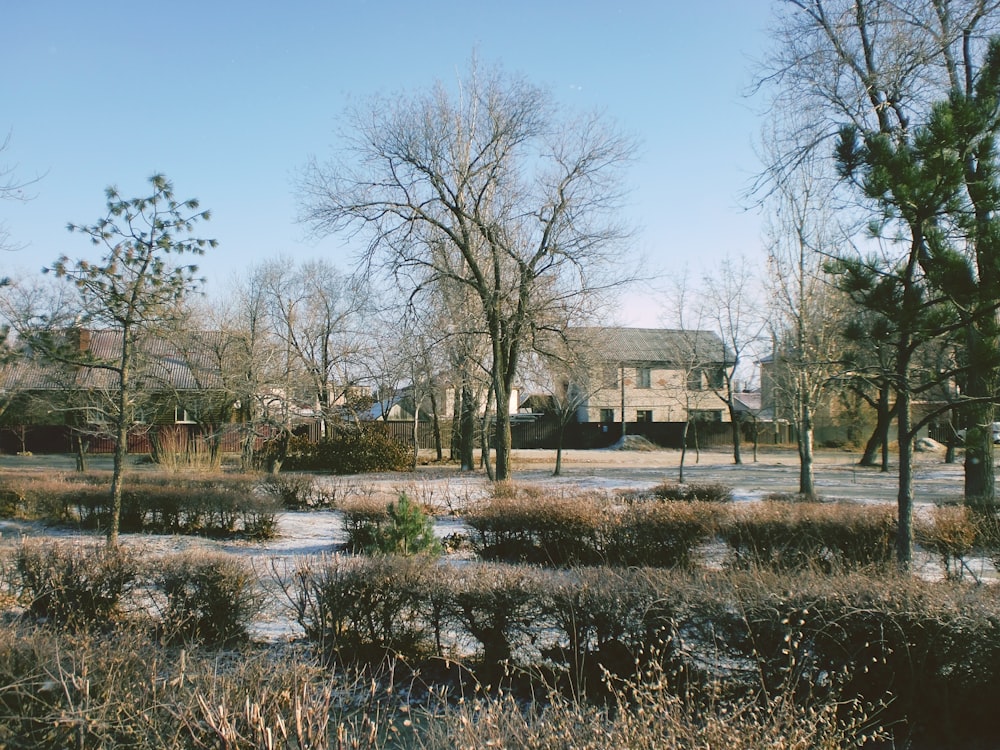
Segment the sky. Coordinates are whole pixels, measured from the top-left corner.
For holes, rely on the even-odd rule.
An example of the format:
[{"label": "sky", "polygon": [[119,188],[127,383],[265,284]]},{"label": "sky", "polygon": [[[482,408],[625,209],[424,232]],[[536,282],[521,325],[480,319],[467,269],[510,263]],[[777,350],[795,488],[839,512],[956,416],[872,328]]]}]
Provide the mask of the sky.
[{"label": "sky", "polygon": [[[473,56],[548,89],[566,113],[598,111],[639,141],[638,159],[628,174],[629,195],[625,218],[638,228],[633,247],[651,274],[700,276],[728,257],[763,258],[760,215],[742,197],[760,165],[753,146],[761,130],[760,103],[748,97],[755,61],[764,54],[771,3],[767,0],[618,0],[471,2],[397,2],[174,0],[168,3],[61,0],[10,1],[0,13],[0,136],[10,134],[0,162],[22,181],[38,179],[25,192],[31,201],[0,201],[0,218],[18,249],[0,256],[2,275],[32,275],[58,257],[97,259],[87,237],[66,231],[67,223],[92,224],[105,214],[105,188],[115,184],[125,198],[147,195],[149,175],[162,172],[173,182],[178,199],[197,198],[213,215],[198,233],[219,241],[199,262],[208,295],[221,295],[253,265],[274,258],[325,258],[346,269],[352,266],[357,247],[346,237],[313,238],[297,218],[296,178],[309,159],[330,156],[345,107],[377,95],[425,90],[439,80],[451,84],[467,71]],[[622,323],[654,326],[662,320],[662,295],[645,284],[623,309]]]}]

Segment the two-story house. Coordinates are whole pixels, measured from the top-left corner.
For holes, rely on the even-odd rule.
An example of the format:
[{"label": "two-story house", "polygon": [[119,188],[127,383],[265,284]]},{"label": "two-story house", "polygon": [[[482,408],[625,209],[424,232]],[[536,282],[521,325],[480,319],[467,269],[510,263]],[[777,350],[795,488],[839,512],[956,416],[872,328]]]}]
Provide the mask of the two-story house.
[{"label": "two-story house", "polygon": [[587,350],[586,374],[571,381],[579,422],[626,423],[661,422],[680,423],[695,419],[714,422],[728,421],[728,409],[717,393],[723,386],[723,371],[728,359],[723,341],[714,332],[665,329],[613,327],[572,328],[570,336]]}]

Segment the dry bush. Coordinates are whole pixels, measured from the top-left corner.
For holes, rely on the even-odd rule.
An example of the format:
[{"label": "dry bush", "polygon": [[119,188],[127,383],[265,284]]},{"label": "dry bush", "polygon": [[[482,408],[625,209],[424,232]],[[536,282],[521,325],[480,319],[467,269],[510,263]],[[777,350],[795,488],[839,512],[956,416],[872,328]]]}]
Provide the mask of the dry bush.
[{"label": "dry bush", "polygon": [[505,666],[516,661],[522,664],[539,662],[535,644],[542,610],[542,577],[546,574],[535,569],[522,566],[480,564],[457,568],[450,579],[450,590],[446,613],[456,632],[470,636],[480,645],[481,659],[489,676],[499,676]]},{"label": "dry bush", "polygon": [[792,675],[805,692],[833,676],[841,673],[840,688],[844,693],[874,704],[890,695],[891,701],[882,714],[886,721],[899,722],[898,735],[919,730],[929,748],[944,740],[965,746],[958,737],[988,737],[1000,729],[994,706],[1000,698],[1000,629],[996,624],[997,593],[990,588],[961,586],[882,571],[879,575],[850,574],[834,577],[799,573],[774,577],[744,576],[733,578],[734,592],[741,614],[728,621],[734,630],[727,632],[727,619],[716,617],[716,627],[725,643],[745,643],[744,649],[756,656],[762,677],[768,685],[786,684]]},{"label": "dry bush", "polygon": [[766,502],[803,503],[819,503],[824,502],[822,498],[816,495],[793,492],[772,492],[765,495],[762,500]]},{"label": "dry bush", "polygon": [[803,503],[765,502],[734,507],[730,515],[721,523],[719,533],[730,548],[732,562],[737,567],[759,566],[780,569],[801,569],[813,567],[829,571],[837,569],[847,570],[870,565],[886,565],[892,561],[895,537],[895,519],[891,507],[858,505],[846,503]]},{"label": "dry bush", "polygon": [[359,552],[375,547],[377,529],[388,521],[388,508],[387,504],[373,495],[353,498],[342,503],[344,525],[347,536],[346,546],[350,550]]},{"label": "dry bush", "polygon": [[1000,572],[1000,516],[992,509],[985,509],[975,506],[972,510],[977,532],[977,544],[986,558],[990,560],[996,570]]},{"label": "dry bush", "polygon": [[132,589],[138,577],[138,562],[131,552],[119,547],[109,548],[103,544],[55,544],[50,541],[26,540],[16,549],[15,560],[22,599],[27,610],[34,618],[73,628],[97,627],[106,628],[117,622],[123,614],[123,600]]},{"label": "dry bush", "polygon": [[327,508],[334,507],[335,493],[325,492],[314,476],[309,474],[289,473],[267,474],[262,484],[262,491],[278,499],[282,507],[288,510],[299,510]]},{"label": "dry bush", "polygon": [[587,567],[538,577],[542,592],[540,597],[545,621],[557,635],[556,643],[541,654],[557,668],[564,671],[575,694],[583,694],[600,689],[609,674],[621,678],[632,678],[651,641],[661,639],[663,622],[653,622],[650,617],[660,597],[659,588],[646,571],[634,568]]},{"label": "dry bush", "polygon": [[383,748],[402,731],[405,716],[394,693],[360,674],[331,671],[302,651],[287,645],[279,654],[267,648],[224,653],[163,647],[148,637],[147,631],[129,630],[99,637],[84,633],[71,636],[50,631],[0,626],[0,746],[14,750],[57,748],[131,748],[135,750],[192,750],[202,748],[306,750],[333,747]]},{"label": "dry bush", "polygon": [[619,513],[609,514],[605,529],[606,538],[604,556],[608,563],[614,565],[638,565],[658,567],[691,567],[697,547],[714,537],[720,519],[720,505],[714,502],[690,501],[686,502],[648,502],[631,504]]},{"label": "dry bush", "polygon": [[432,560],[424,557],[391,557],[360,558],[335,556],[301,564],[295,572],[294,590],[289,592],[296,619],[309,639],[319,644],[324,652],[344,660],[376,661],[393,652],[415,657],[427,653],[435,627],[430,614],[426,592],[433,590],[432,582],[438,572]]},{"label": "dry bush", "polygon": [[263,604],[254,573],[244,561],[227,554],[197,551],[176,554],[158,562],[155,577],[156,587],[164,593],[165,602],[161,616],[163,630],[168,641],[183,643],[197,642],[210,646],[226,646],[246,640],[251,622],[260,611]]},{"label": "dry bush", "polygon": [[4,476],[0,489],[5,499],[7,515],[29,519],[44,519],[59,523],[67,522],[74,517],[73,512],[75,504],[74,495],[81,491],[85,493],[92,489],[99,490],[102,485],[98,485],[96,479],[54,472],[53,473]]},{"label": "dry bush", "polygon": [[[247,478],[188,479],[167,474],[129,476],[123,488],[120,528],[122,532],[170,533],[202,534],[220,536],[244,536],[257,539],[270,538],[276,533],[276,515],[280,507],[274,498],[257,492],[254,481]],[[15,485],[25,498],[25,505],[38,509],[38,515],[54,522],[75,522],[85,529],[105,529],[111,518],[111,500],[108,480],[94,477],[79,477],[74,475],[43,480],[19,479]]]},{"label": "dry bush", "polygon": [[557,565],[593,564],[602,560],[602,537],[607,499],[595,494],[565,497],[531,488],[520,488],[510,483],[497,489],[493,499],[475,505],[464,514],[465,520],[474,529],[473,546],[484,559]]},{"label": "dry bush", "polygon": [[151,450],[151,460],[163,469],[172,472],[216,472],[220,469],[222,454],[217,444],[213,444],[211,436],[191,435],[184,427],[161,426],[153,430],[150,436]]},{"label": "dry bush", "polygon": [[732,498],[732,488],[720,483],[701,483],[681,484],[666,482],[649,489],[649,494],[661,500],[678,501],[730,502]]},{"label": "dry bush", "polygon": [[975,516],[972,510],[967,506],[943,505],[932,509],[929,517],[917,516],[914,526],[915,541],[923,548],[938,557],[949,579],[958,579],[962,577],[965,567],[965,558],[973,551],[980,536]]}]

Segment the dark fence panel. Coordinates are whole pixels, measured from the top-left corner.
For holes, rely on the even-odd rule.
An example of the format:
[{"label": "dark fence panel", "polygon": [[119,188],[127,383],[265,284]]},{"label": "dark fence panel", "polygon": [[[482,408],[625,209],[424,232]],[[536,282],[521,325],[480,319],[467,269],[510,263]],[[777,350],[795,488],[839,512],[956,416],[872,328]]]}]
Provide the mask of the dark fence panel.
[{"label": "dark fence panel", "polygon": [[[61,425],[41,425],[37,426],[13,426],[0,428],[0,453],[13,454],[24,451],[37,454],[68,453],[75,452],[71,427]],[[197,425],[171,425],[136,428],[128,433],[128,453],[133,454],[148,454],[152,452],[152,440],[157,430],[169,430],[172,434],[171,444],[177,444],[181,440],[192,442],[200,439],[209,439],[210,433],[205,427]],[[240,425],[225,425],[217,436],[222,453],[240,453],[243,434]],[[113,452],[115,440],[108,435],[88,434],[83,437],[89,454],[109,454]],[[267,436],[258,434],[255,447],[261,448]],[[265,428],[257,433],[268,433]]]},{"label": "dark fence panel", "polygon": [[[56,426],[13,426],[0,428],[0,453],[11,454],[26,451],[39,454],[74,452],[70,427]],[[598,449],[613,446],[621,437],[621,423],[571,423],[564,427],[563,447],[569,449]],[[516,449],[556,449],[559,443],[559,424],[557,419],[540,418],[533,420],[515,420],[511,427],[512,447]],[[653,423],[627,423],[626,434],[642,436],[658,446],[680,449],[684,423]],[[731,431],[729,423],[702,423],[688,427],[688,448],[723,448],[731,445]],[[190,442],[207,435],[204,427],[197,425],[173,425],[166,427],[146,427],[130,431],[127,450],[134,454],[148,454],[152,450],[151,439],[156,429],[168,429],[176,434],[186,434]],[[225,425],[219,437],[222,453],[240,453],[242,435],[239,425]],[[389,421],[379,425],[406,446],[413,445],[413,421]],[[758,431],[758,442],[762,445],[771,445],[789,441],[788,429],[776,429],[771,423],[760,423]],[[90,453],[104,454],[113,452],[114,440],[107,436],[89,435],[85,438]],[[423,450],[434,450],[436,446],[432,422],[421,422],[418,427],[419,446]],[[442,453],[449,456],[452,425],[449,419],[440,422]],[[753,443],[754,424],[745,422],[741,427],[742,441],[748,445]],[[257,437],[257,448],[261,447],[265,438]]]}]

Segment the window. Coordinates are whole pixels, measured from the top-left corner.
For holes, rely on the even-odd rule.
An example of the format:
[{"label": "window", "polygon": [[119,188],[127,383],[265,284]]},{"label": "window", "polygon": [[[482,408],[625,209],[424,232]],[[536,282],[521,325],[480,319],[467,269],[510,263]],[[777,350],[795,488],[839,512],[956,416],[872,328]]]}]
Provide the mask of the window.
[{"label": "window", "polygon": [[688,385],[687,386],[688,390],[693,391],[701,391],[703,388],[703,371],[699,368],[694,368],[688,372],[687,381]]},{"label": "window", "polygon": [[647,367],[636,367],[636,388],[651,388],[651,368]]},{"label": "window", "polygon": [[636,415],[636,422],[640,423],[653,421],[653,410],[637,410]]},{"label": "window", "polygon": [[689,417],[692,421],[720,423],[722,420],[722,410],[711,410],[693,409],[689,411]]},{"label": "window", "polygon": [[604,388],[618,388],[618,367],[614,365],[608,365],[604,367],[602,380]]},{"label": "window", "polygon": [[189,411],[183,407],[179,405],[175,407],[175,423],[180,424],[193,424],[196,422],[194,413]]},{"label": "window", "polygon": [[614,409],[606,408],[602,408],[600,411],[600,423],[613,423],[615,420],[614,413]]}]

